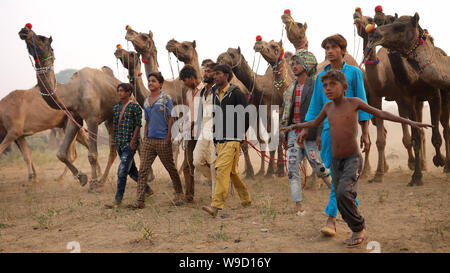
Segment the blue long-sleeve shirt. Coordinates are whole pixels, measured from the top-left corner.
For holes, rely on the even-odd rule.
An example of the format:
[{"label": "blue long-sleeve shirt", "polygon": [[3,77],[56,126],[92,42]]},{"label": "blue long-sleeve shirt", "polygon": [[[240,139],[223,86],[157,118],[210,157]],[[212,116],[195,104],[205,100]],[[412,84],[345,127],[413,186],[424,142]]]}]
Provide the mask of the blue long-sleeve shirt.
[{"label": "blue long-sleeve shirt", "polygon": [[[367,103],[366,93],[364,88],[363,75],[362,71],[357,67],[344,63],[344,64],[341,70],[345,75],[347,79],[348,87],[345,96],[348,97],[357,97],[361,99]],[[331,69],[331,65],[327,65],[321,73],[317,77],[315,81],[314,89],[308,111],[306,115],[305,120],[306,121],[314,120],[318,115],[321,111],[323,107],[326,103],[330,101],[326,96],[323,89],[323,85],[321,80],[321,76],[325,73]],[[372,117],[372,115],[359,109],[358,118],[359,122],[370,120]],[[329,128],[328,117],[324,121],[324,125],[323,130],[328,130]]]}]

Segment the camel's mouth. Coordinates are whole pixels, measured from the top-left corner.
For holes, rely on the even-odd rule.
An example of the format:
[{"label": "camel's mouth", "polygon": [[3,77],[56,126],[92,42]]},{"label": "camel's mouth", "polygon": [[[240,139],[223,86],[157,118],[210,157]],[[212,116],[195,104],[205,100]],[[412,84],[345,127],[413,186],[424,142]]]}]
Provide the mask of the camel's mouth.
[{"label": "camel's mouth", "polygon": [[26,28],[22,28],[19,32],[19,34],[18,32],[19,36],[22,40],[26,40],[28,38],[30,31]]},{"label": "camel's mouth", "polygon": [[116,49],[115,53],[114,51],[114,56],[119,59],[122,59],[123,55],[124,57],[123,50],[124,49]]},{"label": "camel's mouth", "polygon": [[370,37],[367,45],[367,49],[371,49],[375,48],[375,47],[383,44],[384,42],[384,40],[382,36],[378,35],[377,36],[373,35],[375,36]]},{"label": "camel's mouth", "polygon": [[132,42],[133,42],[133,41],[137,35],[137,34],[134,30],[128,29],[126,34],[125,36],[125,40]]},{"label": "camel's mouth", "polygon": [[281,17],[282,21],[284,24],[288,24],[292,22],[293,23],[292,17],[286,14],[283,14]]}]

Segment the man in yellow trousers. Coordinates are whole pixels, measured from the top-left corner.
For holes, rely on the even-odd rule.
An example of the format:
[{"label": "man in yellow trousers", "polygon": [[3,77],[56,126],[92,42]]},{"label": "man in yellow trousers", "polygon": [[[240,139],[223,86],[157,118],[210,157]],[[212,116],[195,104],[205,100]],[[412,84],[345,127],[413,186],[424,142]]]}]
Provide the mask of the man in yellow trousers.
[{"label": "man in yellow trousers", "polygon": [[210,206],[203,206],[202,209],[215,218],[219,210],[223,209],[229,190],[229,183],[230,177],[234,187],[238,193],[242,206],[247,207],[251,205],[251,200],[250,195],[246,186],[241,179],[238,170],[238,165],[241,142],[249,124],[247,114],[243,111],[247,104],[247,98],[238,87],[230,83],[233,74],[231,68],[227,65],[216,65],[214,69],[215,74],[214,79],[216,84],[213,90],[214,116],[213,122],[214,126],[214,140],[217,156],[215,165],[216,171],[216,182],[213,199]]}]

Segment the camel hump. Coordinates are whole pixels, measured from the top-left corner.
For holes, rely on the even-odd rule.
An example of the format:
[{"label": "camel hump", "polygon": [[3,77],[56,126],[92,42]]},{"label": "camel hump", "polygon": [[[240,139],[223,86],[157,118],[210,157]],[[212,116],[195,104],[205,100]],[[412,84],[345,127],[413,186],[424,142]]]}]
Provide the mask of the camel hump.
[{"label": "camel hump", "polygon": [[113,77],[114,77],[114,74],[112,69],[107,66],[103,66],[101,69],[103,72]]}]

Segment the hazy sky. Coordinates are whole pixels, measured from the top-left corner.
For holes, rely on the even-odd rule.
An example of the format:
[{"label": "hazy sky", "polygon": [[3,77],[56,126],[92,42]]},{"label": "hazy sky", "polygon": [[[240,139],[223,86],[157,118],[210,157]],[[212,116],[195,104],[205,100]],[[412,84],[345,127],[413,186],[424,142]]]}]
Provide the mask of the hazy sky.
[{"label": "hazy sky", "polygon": [[[138,32],[152,31],[158,51],[158,59],[161,71],[166,78],[172,77],[165,45],[169,39],[175,38],[179,41],[196,40],[200,61],[206,58],[216,59],[218,55],[230,47],[240,47],[251,67],[255,55],[253,48],[256,35],[261,35],[264,40],[280,40],[283,26],[280,18],[285,9],[290,9],[293,17],[296,21],[308,24],[307,34],[309,41],[309,50],[313,52],[319,61],[323,61],[324,53],[319,44],[325,37],[339,32],[348,40],[348,52],[361,61],[362,42],[355,33],[352,15],[356,6],[360,6],[364,14],[373,16],[375,5],[382,5],[386,14],[412,15],[419,11],[421,27],[428,29],[430,33],[435,39],[435,44],[450,53],[450,40],[446,17],[449,10],[447,1],[386,1],[382,0],[372,1],[351,0],[339,1],[324,0],[320,1],[292,1],[284,0],[268,1],[264,0],[254,1],[233,0],[219,1],[194,0],[190,1],[150,0],[143,1],[89,0],[65,1],[35,0],[0,0],[0,32],[2,36],[0,46],[1,67],[0,99],[13,90],[31,88],[37,81],[27,53],[24,41],[20,40],[18,33],[27,22],[32,23],[34,31],[38,34],[53,37],[53,47],[55,51],[55,72],[68,68],[80,69],[84,67],[100,68],[105,65],[109,66],[120,80],[126,81],[126,71],[119,63],[119,68],[113,54],[116,44],[121,43],[125,49],[133,50],[133,46],[125,40],[125,26],[129,25]],[[285,50],[295,51],[284,34]],[[175,57],[171,55],[175,78],[178,70]],[[259,73],[263,73],[268,65],[261,59]]]}]

